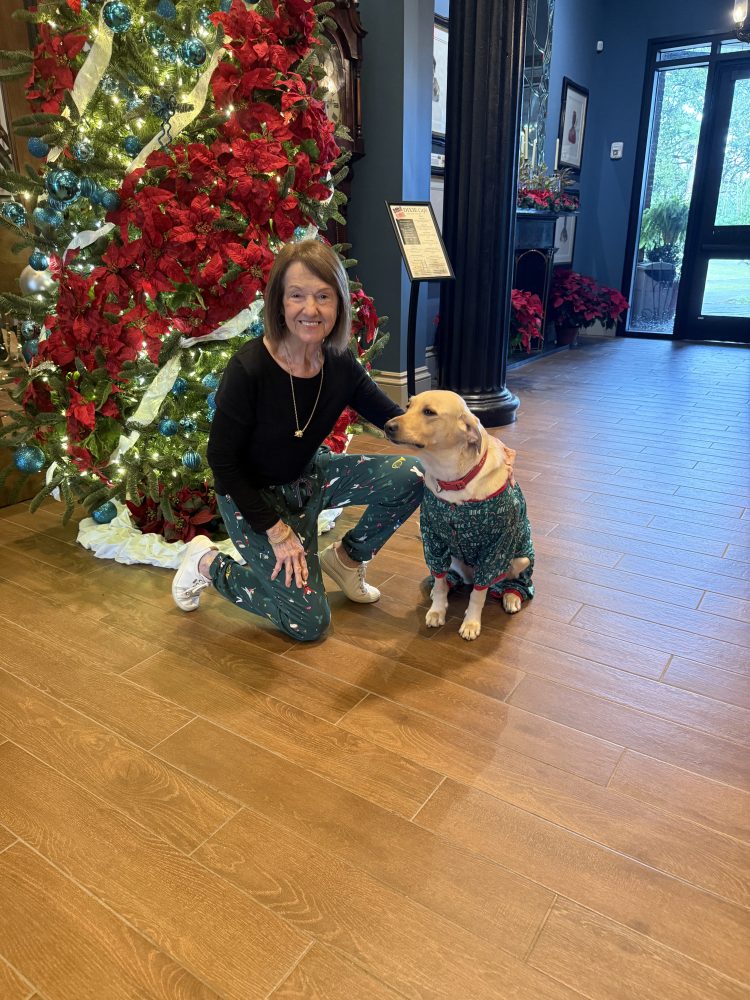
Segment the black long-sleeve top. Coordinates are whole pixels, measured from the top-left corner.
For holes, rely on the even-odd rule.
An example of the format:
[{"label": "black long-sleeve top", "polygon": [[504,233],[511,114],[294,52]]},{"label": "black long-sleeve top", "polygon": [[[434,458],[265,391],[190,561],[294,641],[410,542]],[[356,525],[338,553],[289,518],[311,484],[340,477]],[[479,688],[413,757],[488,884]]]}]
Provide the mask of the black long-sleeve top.
[{"label": "black long-sleeve top", "polygon": [[[265,531],[277,522],[278,516],[264,501],[259,491],[264,487],[292,482],[300,476],[347,406],[351,407],[374,425],[382,428],[387,420],[404,412],[385,395],[348,350],[339,356],[326,352],[322,389],[312,420],[301,438],[294,437],[296,428],[289,374],[279,366],[267,349],[261,337],[243,345],[229,361],[216,395],[216,409],[208,442],[207,459],[214,475],[216,492],[222,495],[230,495],[245,519],[255,531]],[[294,378],[294,391],[300,427],[304,427],[313,409],[320,383],[320,375],[309,378]]]}]

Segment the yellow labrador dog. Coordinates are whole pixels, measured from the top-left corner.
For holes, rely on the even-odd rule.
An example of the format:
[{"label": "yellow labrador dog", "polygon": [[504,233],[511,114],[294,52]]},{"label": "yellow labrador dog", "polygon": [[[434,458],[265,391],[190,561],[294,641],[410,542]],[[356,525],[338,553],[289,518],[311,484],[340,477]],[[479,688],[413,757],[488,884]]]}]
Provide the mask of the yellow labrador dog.
[{"label": "yellow labrador dog", "polygon": [[458,394],[437,390],[420,393],[411,399],[405,414],[387,421],[385,431],[391,442],[417,449],[425,471],[425,493],[420,516],[425,559],[435,581],[425,623],[432,628],[445,624],[450,584],[449,573],[472,585],[471,597],[459,632],[464,639],[474,640],[481,632],[481,616],[488,592],[499,599],[508,613],[520,611],[523,601],[533,596],[532,574],[534,554],[524,497],[513,476],[513,464],[516,452],[489,435]]}]

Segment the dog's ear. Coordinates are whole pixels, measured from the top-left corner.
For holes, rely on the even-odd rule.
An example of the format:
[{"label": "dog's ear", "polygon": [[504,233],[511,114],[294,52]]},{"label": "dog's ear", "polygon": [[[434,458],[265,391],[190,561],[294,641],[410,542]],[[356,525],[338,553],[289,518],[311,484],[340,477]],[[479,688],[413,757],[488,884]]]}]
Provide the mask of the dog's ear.
[{"label": "dog's ear", "polygon": [[468,412],[463,419],[463,423],[466,429],[466,435],[467,445],[475,450],[479,455],[482,447],[482,425],[478,418]]},{"label": "dog's ear", "polygon": [[503,453],[503,459],[508,468],[509,472],[508,476],[511,486],[515,486],[514,468],[514,464],[517,453],[514,449],[508,447],[503,443],[501,442]]}]

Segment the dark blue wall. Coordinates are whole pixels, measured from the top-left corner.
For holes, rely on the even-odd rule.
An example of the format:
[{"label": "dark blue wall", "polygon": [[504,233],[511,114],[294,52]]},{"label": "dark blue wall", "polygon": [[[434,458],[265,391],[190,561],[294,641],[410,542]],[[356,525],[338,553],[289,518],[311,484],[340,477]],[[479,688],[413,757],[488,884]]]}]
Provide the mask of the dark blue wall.
[{"label": "dark blue wall", "polygon": [[[574,263],[575,268],[613,287],[621,287],[644,79],[648,39],[703,35],[732,29],[732,0],[633,0],[615,5],[603,0],[557,0],[553,33],[550,94],[548,164],[553,162],[563,76],[567,76],[590,89],[589,113],[581,175],[581,212],[578,219]],[[624,141],[624,154],[622,160],[610,160],[609,152],[612,141]],[[596,39],[604,41],[604,51],[598,55],[595,50]]]}]

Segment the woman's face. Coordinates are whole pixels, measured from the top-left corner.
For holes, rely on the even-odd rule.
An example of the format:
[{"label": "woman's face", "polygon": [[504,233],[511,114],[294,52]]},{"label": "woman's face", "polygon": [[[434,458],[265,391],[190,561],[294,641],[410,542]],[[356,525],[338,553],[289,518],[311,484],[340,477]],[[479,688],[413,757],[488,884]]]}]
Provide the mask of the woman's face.
[{"label": "woman's face", "polygon": [[314,274],[300,262],[292,262],[284,274],[283,295],[284,320],[289,336],[305,347],[321,344],[334,328],[338,312],[338,299],[335,289]]}]

